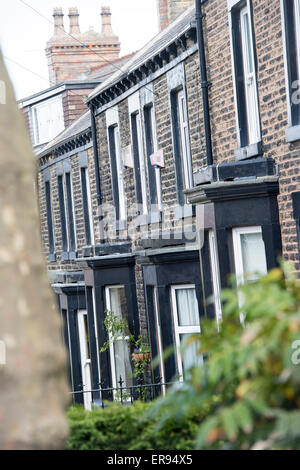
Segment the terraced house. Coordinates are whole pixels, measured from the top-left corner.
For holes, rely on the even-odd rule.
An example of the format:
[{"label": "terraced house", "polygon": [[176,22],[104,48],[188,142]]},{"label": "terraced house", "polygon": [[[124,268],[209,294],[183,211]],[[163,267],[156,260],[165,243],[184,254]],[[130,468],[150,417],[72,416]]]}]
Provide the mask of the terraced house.
[{"label": "terraced house", "polygon": [[[116,338],[105,352],[99,352],[108,337],[104,321],[108,310],[127,320],[132,335],[145,335],[148,339],[152,356],[160,358],[148,377],[153,383],[170,382],[176,375],[181,381],[197,355],[191,346],[181,353],[179,348],[190,333],[201,332],[201,318],[208,317],[221,322],[220,289],[227,286],[231,275],[235,273],[238,284],[252,279],[277,265],[279,256],[283,256],[299,273],[300,167],[300,115],[298,94],[300,62],[299,0],[213,0],[181,2],[182,12],[178,17],[180,2],[159,0],[161,32],[91,92],[86,102],[89,109],[39,153],[38,181],[42,234],[51,283],[58,296],[61,312],[65,322],[65,340],[70,352],[70,378],[74,392],[98,390],[100,382],[103,388],[117,388],[121,375],[123,387],[134,386],[130,345],[123,336]],[[103,395],[95,392],[75,395],[75,400],[84,402],[87,407],[100,402]],[[175,345],[174,354],[165,359],[162,352]]]}]

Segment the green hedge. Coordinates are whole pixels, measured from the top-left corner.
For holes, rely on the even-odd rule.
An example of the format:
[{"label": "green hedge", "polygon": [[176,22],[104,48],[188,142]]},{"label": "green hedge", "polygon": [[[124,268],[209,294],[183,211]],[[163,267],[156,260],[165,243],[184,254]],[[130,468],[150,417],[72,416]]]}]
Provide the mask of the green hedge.
[{"label": "green hedge", "polygon": [[151,418],[151,411],[153,404],[137,403],[131,406],[111,405],[104,409],[95,410],[91,412],[86,411],[81,407],[73,407],[69,410],[68,415],[71,431],[67,444],[67,449],[72,450],[173,450],[189,450],[194,448],[194,440],[200,421],[200,416],[195,416],[191,419],[170,419],[162,422],[161,417],[157,415],[155,419]]}]

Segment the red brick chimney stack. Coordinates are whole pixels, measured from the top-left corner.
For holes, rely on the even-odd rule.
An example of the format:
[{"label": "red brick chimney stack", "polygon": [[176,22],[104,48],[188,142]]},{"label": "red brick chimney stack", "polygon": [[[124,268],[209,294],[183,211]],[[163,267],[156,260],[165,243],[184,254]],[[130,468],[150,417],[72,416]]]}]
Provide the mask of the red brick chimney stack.
[{"label": "red brick chimney stack", "polygon": [[91,29],[85,32],[80,32],[78,8],[74,7],[69,9],[70,30],[70,34],[67,34],[64,29],[62,8],[55,8],[54,13],[55,33],[48,41],[46,47],[46,54],[48,62],[49,76],[51,84],[80,79],[86,79],[91,70],[100,65],[119,58],[120,50],[120,42],[118,36],[113,34],[111,23],[111,14],[110,7],[102,7],[101,17],[102,19],[102,32]]},{"label": "red brick chimney stack", "polygon": [[160,31],[164,29],[168,24],[172,22],[188,8],[193,5],[195,0],[157,0],[158,11],[159,21],[159,27]]},{"label": "red brick chimney stack", "polygon": [[65,34],[64,23],[64,18],[63,20],[64,15],[61,7],[57,7],[55,8],[54,9],[53,15],[54,21],[54,35],[56,36],[60,36]]},{"label": "red brick chimney stack", "polygon": [[169,20],[168,19],[168,0],[158,0],[158,9],[159,23],[159,27],[160,31],[164,29],[168,24]]},{"label": "red brick chimney stack", "polygon": [[102,34],[105,36],[113,36],[113,32],[111,22],[111,14],[110,7],[108,6],[103,6],[102,9],[101,13],[102,21]]},{"label": "red brick chimney stack", "polygon": [[78,9],[75,7],[71,7],[70,9],[69,7],[69,12],[70,30],[70,34],[75,35],[79,35],[80,33],[79,20],[79,16]]}]

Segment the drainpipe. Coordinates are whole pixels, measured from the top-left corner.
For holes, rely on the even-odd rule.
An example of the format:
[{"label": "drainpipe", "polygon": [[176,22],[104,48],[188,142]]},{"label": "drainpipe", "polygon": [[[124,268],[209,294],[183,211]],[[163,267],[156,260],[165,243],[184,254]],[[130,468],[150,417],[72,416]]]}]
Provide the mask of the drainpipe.
[{"label": "drainpipe", "polygon": [[195,4],[196,12],[195,16],[197,33],[198,46],[200,66],[201,78],[202,97],[203,103],[204,123],[205,127],[206,147],[207,164],[212,166],[213,162],[211,136],[210,117],[209,104],[208,91],[209,83],[207,79],[205,49],[203,33],[203,25],[202,21],[204,16],[202,12],[202,0],[195,0]]},{"label": "drainpipe", "polygon": [[97,204],[99,220],[100,235],[101,243],[104,239],[103,234],[102,213],[102,197],[100,177],[99,154],[97,138],[96,118],[95,117],[94,107],[91,102],[89,105],[91,116],[91,122],[92,138],[93,144],[94,164],[95,172],[96,190]]}]

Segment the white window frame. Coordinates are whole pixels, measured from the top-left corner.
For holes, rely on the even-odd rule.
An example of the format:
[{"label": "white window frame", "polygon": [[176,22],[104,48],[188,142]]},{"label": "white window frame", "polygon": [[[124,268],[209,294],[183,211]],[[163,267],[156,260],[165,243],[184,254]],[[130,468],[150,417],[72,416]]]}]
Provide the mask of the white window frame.
[{"label": "white window frame", "polygon": [[187,111],[187,105],[185,93],[184,89],[182,89],[177,92],[177,104],[178,122],[180,130],[180,139],[182,155],[183,177],[185,189],[189,189],[193,187],[193,176],[191,155],[190,148],[189,133],[189,129]]},{"label": "white window frame", "polygon": [[218,326],[219,326],[222,320],[222,315],[221,292],[220,284],[219,269],[219,262],[218,258],[216,240],[214,231],[210,229],[209,234],[209,247],[210,257],[212,276],[212,280],[214,300],[216,319]]},{"label": "white window frame", "polygon": [[154,310],[156,330],[156,334],[158,354],[159,361],[160,375],[161,380],[163,384],[161,388],[162,390],[162,394],[164,395],[166,394],[165,377],[165,371],[163,357],[163,351],[161,331],[160,312],[159,307],[157,287],[153,287],[153,298]]},{"label": "white window frame", "polygon": [[[248,133],[249,145],[256,143],[260,141],[260,133],[259,116],[258,103],[257,86],[255,68],[254,49],[250,9],[248,2],[245,7],[241,9],[240,13],[241,35],[244,78],[246,102],[246,107],[248,126]],[[248,23],[250,44],[248,43],[246,30],[245,29],[245,21],[249,22]],[[249,62],[251,62],[250,67],[252,68],[252,72],[249,67]]]},{"label": "white window frame", "polygon": [[70,252],[71,249],[70,244],[70,237],[69,216],[68,195],[67,190],[66,177],[66,173],[70,173],[70,182],[71,198],[72,210],[74,225],[74,251],[78,250],[77,249],[77,241],[76,222],[74,206],[73,188],[73,184],[72,171],[70,168],[70,171],[65,171],[63,174],[63,185],[64,199],[64,203],[66,222],[67,239],[68,245],[68,251]]},{"label": "white window frame", "polygon": [[94,245],[94,230],[93,215],[91,197],[90,180],[89,175],[89,171],[88,167],[82,167],[83,170],[84,168],[84,172],[86,184],[87,198],[88,212],[90,228],[91,244],[92,245]]},{"label": "white window frame", "polygon": [[[237,6],[240,0],[227,0],[229,19],[230,39],[231,55],[232,69],[233,73],[234,91],[235,112],[236,116],[236,124],[238,143],[239,147],[241,147],[241,139],[239,117],[238,108],[237,85],[235,75],[236,65],[234,56],[234,52],[233,33],[232,35],[233,28],[232,9]],[[248,145],[255,144],[261,141],[261,130],[259,114],[259,108],[257,86],[257,79],[256,75],[255,62],[254,63],[254,76],[254,91],[256,98],[254,105],[254,109],[256,109],[257,116],[255,120],[255,127],[257,134],[256,138],[251,139],[250,134],[249,123],[249,117],[247,101],[247,96],[245,96],[246,104],[246,112],[248,124],[247,126],[248,132]],[[250,4],[250,0],[246,0],[246,9],[248,10],[248,14],[250,30],[250,35],[251,47],[253,52],[252,56],[254,61],[255,54],[254,43],[252,28],[252,16]],[[244,68],[245,56],[244,51],[242,51],[243,59],[243,66]],[[244,84],[245,90],[245,95],[247,94],[246,87],[246,83]],[[253,116],[251,116],[250,121],[253,121]],[[251,142],[251,140],[255,140],[255,142]],[[244,7],[239,13],[244,10]]]},{"label": "white window frame", "polygon": [[140,108],[138,111],[132,114],[136,116],[137,136],[137,140],[139,156],[140,174],[141,192],[142,198],[142,202],[143,214],[147,214],[148,212],[147,184],[147,174],[145,156],[143,141],[143,134],[141,117],[141,113]]},{"label": "white window frame", "polygon": [[101,373],[100,362],[99,351],[100,353],[98,334],[98,323],[97,319],[96,302],[96,292],[94,287],[91,288],[93,309],[93,314],[95,329],[95,336],[97,351],[97,364],[98,370],[99,384],[101,381]]},{"label": "white window frame", "polygon": [[[62,100],[62,96],[60,95],[47,100],[41,102],[31,107],[32,124],[33,132],[34,144],[35,146],[45,144],[49,142],[65,129],[63,107]],[[51,105],[56,102],[59,107],[60,117],[60,125],[55,133],[52,131],[47,139],[42,139],[41,141],[40,132],[38,117],[39,109],[43,109],[41,108],[46,107],[52,106]],[[58,118],[54,117],[53,121],[58,122]]]},{"label": "white window frame", "polygon": [[300,0],[293,0],[294,5],[295,25],[295,30],[297,49],[297,54],[298,72],[298,76],[300,80]]},{"label": "white window frame", "polygon": [[[152,138],[153,142],[153,150],[155,154],[158,150],[158,146],[157,137],[156,126],[155,109],[153,101],[149,107],[149,108],[151,124]],[[157,204],[157,208],[158,210],[162,210],[162,200],[161,179],[161,171],[160,167],[156,166],[154,167],[155,175],[156,186]]]},{"label": "white window frame", "polygon": [[84,405],[85,409],[91,411],[92,409],[92,395],[91,390],[92,390],[91,367],[91,359],[88,354],[88,351],[86,343],[87,339],[87,335],[86,326],[84,318],[86,316],[87,318],[87,310],[78,310],[77,315],[78,324],[79,344],[81,365],[82,379],[82,387],[83,391]]},{"label": "white window frame", "polygon": [[119,199],[118,203],[119,207],[119,221],[126,221],[126,204],[125,200],[124,179],[123,162],[121,148],[120,130],[119,121],[119,111],[117,106],[110,108],[106,111],[106,128],[107,134],[108,150],[110,158],[110,163],[112,160],[112,156],[110,153],[110,140],[109,129],[113,127],[115,149],[116,163],[116,168],[118,183],[118,195]]},{"label": "white window frame", "polygon": [[[234,257],[236,273],[237,285],[239,286],[243,285],[246,281],[244,276],[245,274],[243,268],[242,250],[241,243],[241,235],[245,234],[258,233],[262,234],[262,226],[250,226],[248,227],[240,227],[232,229],[232,233],[234,253]],[[267,258],[266,261],[267,264]]]},{"label": "white window frame", "polygon": [[126,218],[125,194],[124,187],[123,160],[122,162],[121,148],[120,137],[119,126],[118,124],[113,127],[115,147],[116,162],[116,166],[118,178],[119,201],[119,216],[121,221],[125,220]]},{"label": "white window frame", "polygon": [[[184,379],[183,374],[183,360],[182,355],[180,350],[181,346],[180,337],[181,334],[188,334],[201,333],[201,329],[200,325],[190,326],[179,326],[178,321],[178,313],[176,295],[176,290],[187,289],[195,289],[195,284],[182,284],[178,285],[171,285],[171,301],[173,318],[174,326],[174,335],[176,351],[177,366],[178,370],[179,381],[183,382]],[[200,318],[199,321],[200,324]]]},{"label": "white window frame", "polygon": [[[114,350],[114,342],[116,341],[123,340],[127,341],[129,340],[129,336],[125,337],[121,336],[114,338],[109,332],[109,337],[110,345],[109,343],[110,360],[111,366],[112,384],[113,388],[119,388],[118,379],[116,376],[116,370]],[[106,309],[111,312],[110,290],[111,289],[125,289],[125,285],[108,285],[110,286],[105,286],[105,291]],[[116,393],[116,391],[115,390],[114,393],[114,397]],[[126,378],[122,378],[123,380]],[[125,387],[127,386],[125,383]]]}]

